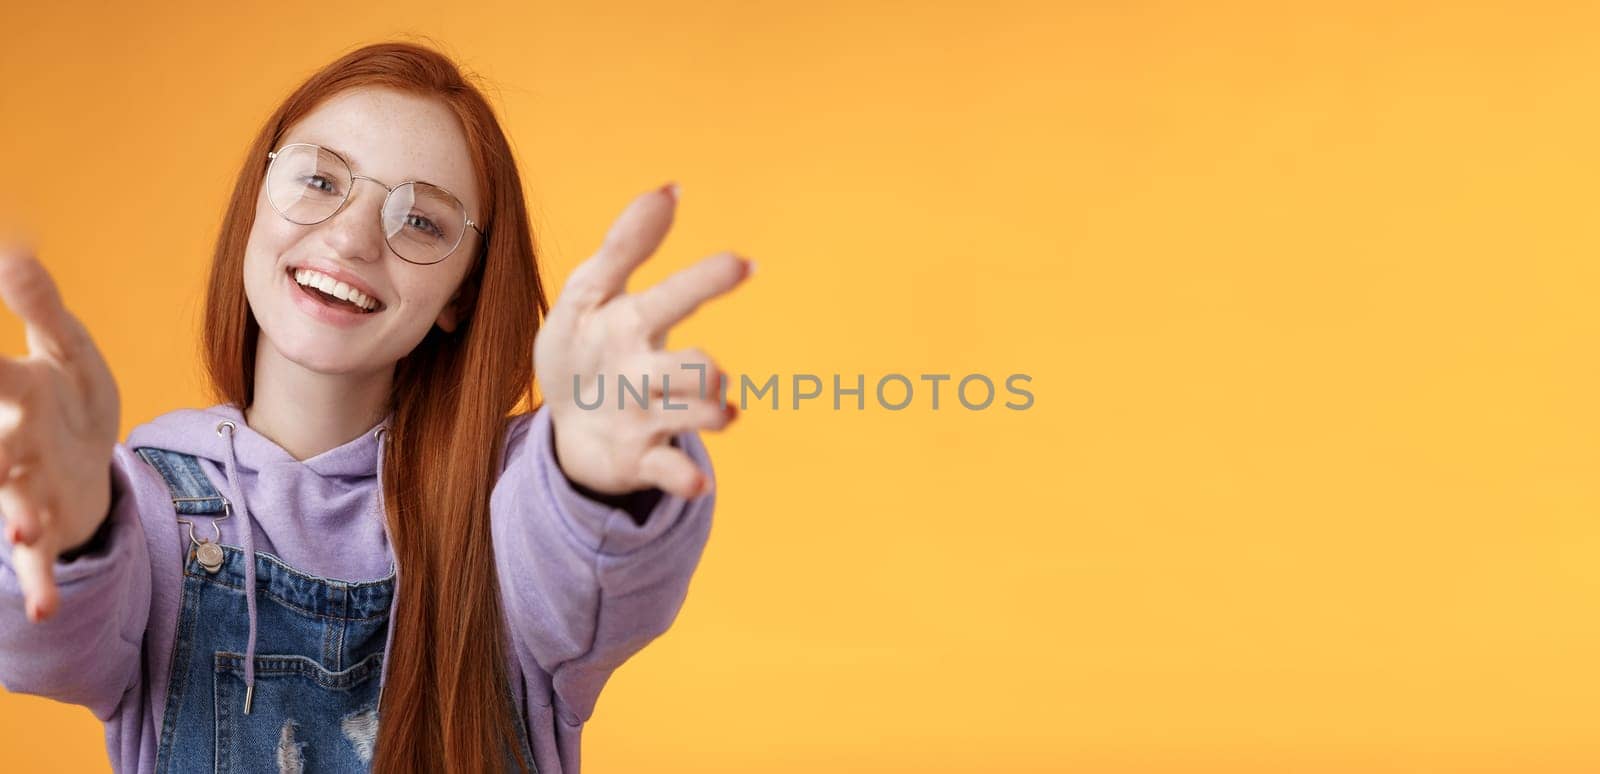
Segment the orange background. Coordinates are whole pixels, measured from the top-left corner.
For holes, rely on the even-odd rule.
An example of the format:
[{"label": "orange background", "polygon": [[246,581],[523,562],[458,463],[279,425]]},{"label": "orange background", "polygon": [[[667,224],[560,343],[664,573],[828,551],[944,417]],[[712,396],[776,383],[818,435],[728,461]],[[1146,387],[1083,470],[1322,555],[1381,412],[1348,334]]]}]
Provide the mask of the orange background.
[{"label": "orange background", "polygon": [[[0,34],[0,213],[33,228],[41,256],[106,352],[124,393],[124,430],[172,408],[205,404],[195,359],[200,287],[232,175],[253,129],[298,80],[353,46],[397,35],[429,35],[489,78],[524,171],[548,277],[559,284],[633,194],[675,178],[685,195],[674,234],[634,287],[723,248],[758,260],[754,280],[679,327],[671,346],[702,345],[735,375],[951,373],[1032,374],[1032,410],[930,408],[924,392],[908,411],[751,408],[729,433],[707,436],[722,487],[711,542],[676,626],[617,672],[585,734],[585,771],[1590,772],[1600,770],[1600,583],[1599,306],[1595,189],[1600,156],[1600,10],[1589,4],[876,3],[389,3],[258,6],[13,3]],[[0,745],[15,771],[104,769],[99,724],[83,710],[24,696],[0,696]],[[21,325],[4,316],[5,352],[23,353]]]}]

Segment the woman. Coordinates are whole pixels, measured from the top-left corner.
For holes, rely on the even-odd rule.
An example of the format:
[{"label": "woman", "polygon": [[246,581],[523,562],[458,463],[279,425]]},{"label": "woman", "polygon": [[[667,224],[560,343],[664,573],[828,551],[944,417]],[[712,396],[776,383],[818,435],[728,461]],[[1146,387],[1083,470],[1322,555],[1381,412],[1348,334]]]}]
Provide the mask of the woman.
[{"label": "woman", "polygon": [[[107,748],[117,771],[578,771],[579,735],[610,672],[671,625],[710,531],[712,469],[696,430],[724,428],[735,413],[722,405],[720,371],[701,351],[662,352],[668,328],[749,275],[749,262],[729,252],[713,256],[636,295],[623,293],[627,277],[663,240],[677,203],[675,185],[641,195],[616,220],[598,253],[574,270],[553,309],[543,295],[520,180],[507,142],[487,102],[448,59],[426,48],[396,42],[360,48],[313,75],[276,110],[250,145],[216,246],[208,292],[202,357],[221,404],[158,416],[118,444],[119,396],[106,364],[37,261],[15,252],[0,261],[0,296],[26,322],[31,358],[0,360],[0,495],[0,680],[8,689],[85,705],[107,724]],[[651,375],[648,405],[633,399],[585,410],[596,393],[618,394],[617,375]],[[540,375],[544,405],[534,401],[532,374]],[[538,410],[508,417],[524,398]]]}]

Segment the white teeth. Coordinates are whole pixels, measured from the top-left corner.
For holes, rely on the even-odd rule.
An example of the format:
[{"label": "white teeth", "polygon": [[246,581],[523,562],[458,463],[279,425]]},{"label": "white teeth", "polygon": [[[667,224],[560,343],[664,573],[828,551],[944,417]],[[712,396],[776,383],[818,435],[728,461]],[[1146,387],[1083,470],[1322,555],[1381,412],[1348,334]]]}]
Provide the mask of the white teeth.
[{"label": "white teeth", "polygon": [[368,311],[375,309],[377,305],[376,300],[345,283],[320,272],[310,269],[297,269],[294,274],[294,279],[298,284],[313,287],[337,298],[349,301]]}]

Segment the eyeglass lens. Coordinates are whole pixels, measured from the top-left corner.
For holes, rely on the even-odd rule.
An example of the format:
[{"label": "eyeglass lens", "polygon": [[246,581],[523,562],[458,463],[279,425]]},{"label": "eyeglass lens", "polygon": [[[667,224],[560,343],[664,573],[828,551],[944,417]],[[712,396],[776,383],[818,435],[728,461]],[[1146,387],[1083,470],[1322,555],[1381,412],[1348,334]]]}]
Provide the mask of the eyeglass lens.
[{"label": "eyeglass lens", "polygon": [[[395,187],[385,200],[381,216],[383,231],[390,247],[402,258],[417,263],[435,263],[447,257],[460,242],[466,228],[466,213],[459,200],[446,190],[424,183],[407,182]],[[320,223],[338,211],[352,191],[354,177],[348,165],[336,154],[314,145],[292,144],[278,151],[270,166],[267,180],[269,199],[276,211],[292,222],[305,225]]]}]

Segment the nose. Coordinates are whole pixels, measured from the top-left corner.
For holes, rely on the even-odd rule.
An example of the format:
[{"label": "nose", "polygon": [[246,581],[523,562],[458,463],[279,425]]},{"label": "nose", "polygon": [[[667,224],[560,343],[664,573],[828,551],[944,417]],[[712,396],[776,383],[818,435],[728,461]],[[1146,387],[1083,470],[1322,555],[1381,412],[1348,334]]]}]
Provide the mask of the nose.
[{"label": "nose", "polygon": [[[374,262],[383,260],[389,247],[381,227],[381,214],[387,192],[382,186],[366,178],[355,177],[349,197],[344,206],[331,220],[324,224],[328,243],[340,257],[353,262]],[[363,181],[372,185],[360,185]]]}]

